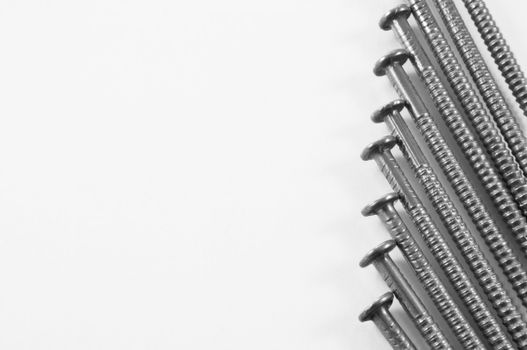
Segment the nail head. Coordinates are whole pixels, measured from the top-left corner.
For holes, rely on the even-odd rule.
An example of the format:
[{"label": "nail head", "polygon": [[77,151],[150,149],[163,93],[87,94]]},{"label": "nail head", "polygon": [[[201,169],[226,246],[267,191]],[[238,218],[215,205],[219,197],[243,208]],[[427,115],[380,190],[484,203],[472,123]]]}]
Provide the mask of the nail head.
[{"label": "nail head", "polygon": [[388,205],[391,205],[398,200],[399,200],[400,196],[397,193],[393,192],[382,197],[370,204],[365,207],[361,212],[363,216],[370,216],[374,215],[380,211],[382,209]]},{"label": "nail head", "polygon": [[402,66],[410,57],[410,53],[403,49],[397,49],[380,58],[375,65],[373,70],[374,74],[378,76],[382,76],[386,74],[386,69],[390,66],[395,65],[393,64],[398,64]]},{"label": "nail head", "polygon": [[398,99],[387,104],[372,114],[371,119],[374,123],[380,123],[384,122],[385,118],[389,115],[395,111],[399,112],[408,105],[406,101],[402,99]]},{"label": "nail head", "polygon": [[394,296],[392,292],[388,292],[384,294],[376,301],[360,314],[359,318],[360,322],[365,322],[370,320],[377,314],[379,310],[384,308],[389,309],[393,302]]},{"label": "nail head", "polygon": [[381,29],[386,31],[391,29],[391,26],[393,22],[394,21],[398,18],[402,17],[406,19],[410,16],[412,11],[410,7],[406,5],[400,5],[391,10],[384,15],[382,17],[380,21],[379,20],[379,25]]},{"label": "nail head", "polygon": [[381,153],[386,150],[393,148],[397,144],[398,140],[393,135],[389,135],[384,137],[377,141],[370,144],[365,148],[361,154],[361,158],[364,160],[368,160],[372,159],[374,155]]},{"label": "nail head", "polygon": [[382,243],[378,246],[367,253],[363,259],[359,262],[360,267],[365,267],[369,265],[377,259],[387,254],[391,251],[396,247],[396,242],[393,240],[389,240]]}]

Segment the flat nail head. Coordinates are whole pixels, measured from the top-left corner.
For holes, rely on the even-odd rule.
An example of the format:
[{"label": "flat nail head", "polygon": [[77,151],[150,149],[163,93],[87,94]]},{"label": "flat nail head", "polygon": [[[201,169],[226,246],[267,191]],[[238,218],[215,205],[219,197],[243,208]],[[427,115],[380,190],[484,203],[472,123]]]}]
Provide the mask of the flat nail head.
[{"label": "flat nail head", "polygon": [[404,108],[407,106],[407,102],[405,100],[399,99],[398,99],[387,104],[372,114],[371,119],[374,123],[380,123],[384,122],[385,118],[389,115],[395,111],[399,112]]},{"label": "flat nail head", "polygon": [[366,256],[360,261],[359,265],[364,268],[365,267],[369,265],[380,257],[384,256],[394,249],[396,246],[396,242],[393,240],[389,240],[384,242],[366,254]]},{"label": "flat nail head", "polygon": [[389,309],[393,302],[394,296],[392,292],[388,292],[383,295],[376,301],[359,315],[359,321],[362,322],[370,321],[378,312],[379,310],[383,309]]},{"label": "flat nail head", "polygon": [[395,202],[400,199],[400,197],[397,193],[393,192],[384,196],[370,204],[365,207],[361,212],[363,216],[371,216],[376,214],[382,209],[389,205],[391,205]]},{"label": "flat nail head", "polygon": [[391,25],[393,21],[400,17],[408,18],[411,14],[411,10],[409,6],[405,5],[400,5],[391,10],[384,15],[382,17],[380,21],[379,20],[379,25],[381,29],[386,31],[391,29]]},{"label": "flat nail head", "polygon": [[388,135],[375,142],[372,143],[365,148],[361,154],[361,158],[364,160],[369,160],[373,158],[377,154],[379,154],[386,150],[393,148],[398,142],[397,138],[391,135]]},{"label": "flat nail head", "polygon": [[393,64],[398,64],[402,66],[410,57],[410,53],[403,49],[399,49],[392,51],[388,54],[380,58],[375,65],[373,71],[376,76],[382,76],[386,74],[386,69],[390,66],[395,65]]}]

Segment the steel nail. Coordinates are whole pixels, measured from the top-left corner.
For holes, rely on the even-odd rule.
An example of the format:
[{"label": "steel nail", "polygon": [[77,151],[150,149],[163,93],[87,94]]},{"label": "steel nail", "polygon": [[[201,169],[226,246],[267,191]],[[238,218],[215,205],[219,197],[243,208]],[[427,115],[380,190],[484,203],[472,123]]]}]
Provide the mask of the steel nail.
[{"label": "steel nail", "polygon": [[416,347],[395,319],[389,310],[393,302],[393,293],[389,292],[380,297],[380,298],[359,315],[359,319],[361,322],[372,321],[376,326],[394,350],[416,350]]},{"label": "steel nail", "polygon": [[396,242],[406,260],[412,267],[423,287],[430,297],[464,349],[473,350],[483,350],[485,347],[472,327],[448,292],[426,257],[406,226],[394,205],[396,201],[401,197],[396,193],[390,193],[368,205],[362,210],[362,215],[367,216],[377,215],[387,229],[391,236]]},{"label": "steel nail", "polygon": [[496,348],[513,350],[514,348],[481,297],[460,263],[456,258],[428,214],[402,170],[390,151],[398,142],[394,136],[386,136],[366,147],[361,155],[363,160],[374,159],[393,189],[401,196],[401,201],[417,227],[429,249],[432,253],[461,299],[490,343]]}]

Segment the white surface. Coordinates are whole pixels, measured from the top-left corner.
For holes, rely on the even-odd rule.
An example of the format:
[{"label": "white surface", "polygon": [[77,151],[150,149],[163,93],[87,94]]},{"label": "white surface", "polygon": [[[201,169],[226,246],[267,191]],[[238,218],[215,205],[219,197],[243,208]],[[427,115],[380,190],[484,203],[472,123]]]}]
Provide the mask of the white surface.
[{"label": "white surface", "polygon": [[[363,219],[358,212],[367,203],[390,190],[374,164],[359,161],[361,148],[387,131],[368,120],[373,110],[396,96],[385,79],[374,77],[370,71],[375,60],[398,45],[391,34],[377,30],[378,17],[397,2],[348,0],[192,1],[155,0],[33,1],[3,1],[0,10],[0,349],[129,349],[305,350],[388,349],[373,326],[359,324],[356,315],[386,289],[374,271],[357,268],[362,254],[388,237],[376,219]],[[527,29],[520,0],[503,5],[494,0],[488,3],[523,66],[527,68],[527,49],[522,36]]]}]

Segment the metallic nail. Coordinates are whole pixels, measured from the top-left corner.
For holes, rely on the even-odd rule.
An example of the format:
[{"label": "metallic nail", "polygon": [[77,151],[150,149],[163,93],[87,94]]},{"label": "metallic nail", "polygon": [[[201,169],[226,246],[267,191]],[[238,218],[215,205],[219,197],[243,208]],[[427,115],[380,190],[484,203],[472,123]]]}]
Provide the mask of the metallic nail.
[{"label": "metallic nail", "polygon": [[427,4],[422,0],[408,0],[412,5],[412,12],[437,60],[446,77],[459,100],[468,118],[498,170],[508,186],[518,204],[527,216],[527,179],[504,140],[500,132],[483,106],[479,97],[475,91],[450,46],[444,37]]},{"label": "metallic nail", "polygon": [[[523,215],[527,217],[527,180],[499,132],[478,98],[440,31],[425,3],[419,0],[411,0],[414,16],[420,25],[426,37],[433,42],[431,46],[446,76],[459,99],[470,122],[481,139],[487,151],[482,150],[475,138],[472,131],[465,123],[427,55],[421,46],[407,19],[412,12],[408,6],[403,5],[389,12],[381,19],[380,26],[384,29],[392,29],[407,50],[411,53],[412,62],[430,93],[437,107],[454,137],[468,159],[472,161],[475,172],[485,172],[482,162],[488,164],[487,153],[501,176],[505,182],[506,186],[521,209]],[[479,159],[476,161],[471,160],[475,155]],[[421,110],[415,110],[419,114]]]},{"label": "metallic nail", "polygon": [[496,320],[459,262],[454,255],[423,206],[412,186],[404,174],[401,168],[389,150],[394,147],[398,141],[394,136],[387,136],[367,146],[361,155],[363,160],[374,159],[393,189],[401,196],[401,202],[409,214],[431,252],[463,302],[489,342],[496,349],[515,349],[512,345]]},{"label": "metallic nail", "polygon": [[411,286],[389,255],[389,252],[393,250],[396,246],[395,241],[391,240],[383,243],[368,253],[360,262],[360,266],[363,267],[373,264],[388,286],[397,298],[413,322],[432,349],[452,349],[446,338],[439,327],[432,318],[422,302],[414,291]]},{"label": "metallic nail", "polygon": [[416,350],[416,347],[392,315],[389,310],[393,302],[393,293],[389,292],[380,297],[380,298],[359,315],[359,319],[361,322],[372,321],[376,326],[394,350]]},{"label": "metallic nail", "polygon": [[496,25],[483,0],[462,0],[490,53],[523,112],[527,117],[527,86],[525,76],[497,25]]},{"label": "metallic nail", "polygon": [[464,63],[471,75],[485,103],[509,148],[518,163],[524,174],[527,174],[527,140],[511,110],[507,104],[479,50],[476,45],[453,1],[451,0],[434,0],[436,7],[439,11]]},{"label": "metallic nail", "polygon": [[[493,241],[492,232],[496,232],[495,228],[487,234],[487,228],[496,225],[490,225],[491,219],[488,212],[470,183],[463,170],[457,162],[448,145],[441,135],[434,120],[421,99],[416,89],[401,64],[405,62],[409,55],[405,50],[396,50],[379,61],[378,74],[386,74],[401,96],[408,101],[410,114],[424,138],[436,160],[437,160],[455,191],[481,233]],[[507,224],[511,229],[524,254],[527,256],[527,221],[492,166],[486,161],[484,152],[474,141],[469,138],[470,134],[458,134],[460,146],[464,146],[465,154],[475,168],[478,175]],[[525,286],[518,282],[515,288],[523,295]],[[386,62],[392,62],[389,69],[385,66]],[[376,118],[381,119],[381,113]],[[398,126],[392,125],[393,129]]]},{"label": "metallic nail", "polygon": [[361,213],[365,216],[377,215],[397,244],[406,260],[412,267],[423,287],[451,329],[461,345],[463,349],[474,350],[483,350],[485,347],[470,324],[449,294],[446,288],[443,284],[419,246],[413,237],[394,206],[394,202],[399,200],[399,195],[395,193],[390,193],[377,200],[364,208]]},{"label": "metallic nail", "polygon": [[[509,296],[507,291],[500,281],[492,266],[486,258],[449,197],[429,165],[414,139],[408,131],[403,134],[407,139],[401,140],[403,154],[409,162],[416,178],[422,185],[428,197],[466,262],[470,268],[479,284],[483,289],[489,300],[514,340],[521,346],[527,346],[527,326],[520,312]],[[396,119],[392,114],[392,120]]]},{"label": "metallic nail", "polygon": [[[522,266],[503,235],[466,177],[456,159],[437,129],[429,128],[424,135],[441,167],[458,196],[462,198],[462,202],[482,237],[498,262],[503,272],[513,287],[523,304],[527,306],[527,273]],[[436,209],[444,219],[448,228],[456,234],[466,236],[463,241],[471,241],[470,245],[462,244],[465,250],[473,254],[479,249],[469,233],[442,186],[426,159],[406,123],[399,112],[406,106],[406,101],[398,100],[388,104],[373,114],[372,119],[376,123],[385,122],[393,130],[394,136],[398,137],[402,144],[402,150],[419,180],[424,186]],[[493,270],[484,258],[483,263],[470,259],[478,267],[478,271]],[[489,283],[489,280],[486,272],[481,278]],[[500,306],[507,303],[499,302]],[[484,288],[488,290],[495,288]],[[484,256],[480,251],[479,255]]]}]

